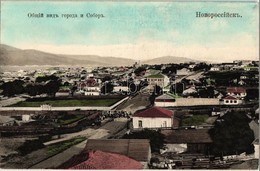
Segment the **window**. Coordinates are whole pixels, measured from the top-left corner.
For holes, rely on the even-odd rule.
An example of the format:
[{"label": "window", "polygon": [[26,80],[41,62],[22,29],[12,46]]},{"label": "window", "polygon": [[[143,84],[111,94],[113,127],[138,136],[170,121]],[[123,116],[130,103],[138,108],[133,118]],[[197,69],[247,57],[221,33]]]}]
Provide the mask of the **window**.
[{"label": "window", "polygon": [[237,103],[236,99],[235,101],[234,99],[234,103]]},{"label": "window", "polygon": [[227,101],[226,99],[225,103],[229,103],[228,99]]},{"label": "window", "polygon": [[138,127],[141,128],[143,127],[142,122],[140,119],[138,122]]},{"label": "window", "polygon": [[233,100],[230,100],[230,103],[233,103]]},{"label": "window", "polygon": [[163,121],[163,127],[167,127],[167,122],[165,121]]}]

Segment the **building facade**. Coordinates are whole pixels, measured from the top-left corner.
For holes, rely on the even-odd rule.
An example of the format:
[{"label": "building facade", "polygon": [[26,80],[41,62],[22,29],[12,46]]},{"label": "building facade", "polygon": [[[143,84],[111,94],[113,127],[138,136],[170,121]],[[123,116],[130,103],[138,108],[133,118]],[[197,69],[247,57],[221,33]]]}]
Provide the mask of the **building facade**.
[{"label": "building facade", "polygon": [[143,111],[135,113],[133,116],[133,127],[134,129],[138,129],[151,128],[151,129],[158,128],[171,128],[173,127],[174,113],[174,112],[169,110],[157,107],[153,107]]}]

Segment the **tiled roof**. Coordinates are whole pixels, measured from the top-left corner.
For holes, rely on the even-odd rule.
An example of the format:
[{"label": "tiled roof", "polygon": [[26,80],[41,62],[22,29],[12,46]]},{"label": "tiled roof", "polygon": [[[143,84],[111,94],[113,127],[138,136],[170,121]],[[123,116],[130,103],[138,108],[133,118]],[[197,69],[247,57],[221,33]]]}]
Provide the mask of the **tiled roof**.
[{"label": "tiled roof", "polygon": [[86,151],[93,150],[100,150],[102,151],[116,153],[124,155],[129,157],[138,161],[147,162],[148,162],[149,158],[150,148],[150,144],[148,139],[89,139],[87,142],[85,149]]},{"label": "tiled roof", "polygon": [[162,95],[156,98],[157,99],[174,99],[172,96],[165,94]]},{"label": "tiled roof", "polygon": [[95,86],[96,84],[96,80],[93,78],[89,78],[89,80],[88,78],[86,82],[87,86]]},{"label": "tiled roof", "polygon": [[163,108],[157,107],[154,107],[147,109],[143,111],[136,112],[133,116],[134,117],[147,117],[156,118],[156,117],[160,118],[164,117],[162,118],[172,118],[173,116],[173,111],[168,110]]},{"label": "tiled roof", "polygon": [[146,77],[148,78],[164,78],[164,75],[160,74],[154,74],[156,75],[150,75]]},{"label": "tiled roof", "polygon": [[[71,166],[64,169],[96,169],[100,170],[107,169],[114,169],[112,170],[119,169],[143,169],[143,165],[139,162],[133,159],[132,159],[120,154],[111,153],[100,151],[91,151],[88,153],[82,153],[73,157],[73,160],[74,161],[70,160],[65,163],[69,163],[72,165]],[[87,159],[83,161],[82,162],[82,158],[84,158],[84,155],[87,155]]]},{"label": "tiled roof", "polygon": [[165,139],[166,143],[176,144],[187,143],[211,143],[213,142],[208,132],[210,130],[206,129],[183,129],[179,130],[162,130],[162,132],[161,133],[165,135]]},{"label": "tiled roof", "polygon": [[227,87],[227,92],[230,93],[246,93],[246,90],[242,87],[229,87],[228,89]]},{"label": "tiled roof", "polygon": [[239,100],[235,97],[231,96],[227,96],[223,99],[228,100]]}]

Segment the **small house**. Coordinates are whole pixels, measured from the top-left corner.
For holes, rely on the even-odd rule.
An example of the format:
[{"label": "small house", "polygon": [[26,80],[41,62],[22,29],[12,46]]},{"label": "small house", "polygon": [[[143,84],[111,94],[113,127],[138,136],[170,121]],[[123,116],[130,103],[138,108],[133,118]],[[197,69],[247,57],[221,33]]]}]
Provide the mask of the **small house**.
[{"label": "small house", "polygon": [[227,91],[227,94],[231,96],[244,98],[247,94],[246,91],[246,89],[242,87],[228,87],[226,91]]},{"label": "small house", "polygon": [[186,147],[186,151],[190,153],[203,153],[208,152],[208,150],[210,146],[213,142],[209,134],[209,129],[181,129],[177,130],[162,130],[162,132],[161,132],[165,137],[166,146],[169,148],[170,147],[180,145],[184,147]]},{"label": "small house", "polygon": [[243,103],[243,101],[239,98],[232,96],[227,96],[223,98],[223,104],[226,105],[238,105]]},{"label": "small house", "polygon": [[176,106],[175,99],[175,98],[167,94],[164,94],[160,96],[155,98],[155,100],[154,105],[158,107],[163,107]]},{"label": "small house", "polygon": [[197,93],[197,91],[195,87],[191,87],[189,88],[185,90],[184,90],[182,94],[185,96],[189,96],[189,95]]},{"label": "small house", "polygon": [[173,111],[158,107],[151,107],[151,108],[141,111],[137,111],[133,116],[133,128],[135,129],[152,128],[150,129],[163,128],[171,128],[175,126],[174,123],[174,113]]}]

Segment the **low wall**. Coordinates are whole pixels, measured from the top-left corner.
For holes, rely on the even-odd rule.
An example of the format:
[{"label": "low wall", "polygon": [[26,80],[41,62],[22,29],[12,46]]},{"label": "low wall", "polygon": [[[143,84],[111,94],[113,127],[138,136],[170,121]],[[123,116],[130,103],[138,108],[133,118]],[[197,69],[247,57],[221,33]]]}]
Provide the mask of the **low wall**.
[{"label": "low wall", "polygon": [[176,101],[176,106],[195,106],[210,105],[220,105],[219,99],[215,98],[177,98]]},{"label": "low wall", "polygon": [[[84,106],[66,107],[51,107],[51,109],[49,110],[45,110],[40,107],[0,107],[0,113],[2,113],[2,111],[13,111],[11,112],[19,111],[34,111],[32,112],[41,111],[67,111],[84,110],[111,110],[113,109],[120,104],[129,98],[130,97],[126,97],[121,100],[117,102],[111,106],[106,107],[98,106]],[[23,112],[25,113],[27,112]]]},{"label": "low wall", "polygon": [[215,98],[177,98],[175,100],[177,101],[173,102],[155,102],[155,106],[164,107],[171,107],[188,106],[198,106],[215,105],[220,105],[219,99]]}]

